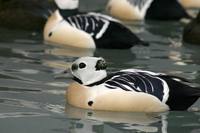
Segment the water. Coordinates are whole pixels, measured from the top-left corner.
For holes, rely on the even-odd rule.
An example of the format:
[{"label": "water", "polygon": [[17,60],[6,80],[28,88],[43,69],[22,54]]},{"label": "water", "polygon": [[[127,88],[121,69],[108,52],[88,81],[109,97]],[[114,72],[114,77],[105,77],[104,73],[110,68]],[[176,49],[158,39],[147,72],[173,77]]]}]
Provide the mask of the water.
[{"label": "water", "polygon": [[[107,61],[109,66],[108,71],[114,71],[129,68],[136,68],[171,74],[183,77],[196,83],[196,85],[200,84],[200,66],[199,46],[183,43],[181,37],[182,31],[184,24],[177,22],[148,22],[132,22],[126,23],[132,30],[145,40],[151,43],[151,47],[135,47],[129,50],[109,50],[99,49],[95,51],[89,50],[84,50],[45,44],[42,39],[42,34],[37,32],[17,30],[9,30],[5,28],[0,28],[0,115],[0,133],[10,133],[14,132],[19,133],[69,133],[74,132],[79,133],[108,133],[112,132],[119,133],[125,132],[130,133],[146,132],[171,133],[181,132],[184,133],[196,133],[200,132],[200,112],[184,111],[177,112],[153,113],[146,114],[144,113],[133,113],[111,112],[85,110],[72,107],[66,104],[65,97],[65,91],[71,80],[67,77],[58,77],[59,73],[68,68],[73,60],[81,56],[103,56]],[[200,108],[200,101],[196,101],[194,107]]]}]

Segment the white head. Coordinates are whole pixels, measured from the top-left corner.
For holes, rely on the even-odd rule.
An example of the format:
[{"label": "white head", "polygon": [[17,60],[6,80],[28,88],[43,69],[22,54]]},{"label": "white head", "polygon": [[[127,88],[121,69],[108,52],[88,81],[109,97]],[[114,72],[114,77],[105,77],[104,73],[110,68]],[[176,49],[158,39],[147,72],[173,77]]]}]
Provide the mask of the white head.
[{"label": "white head", "polygon": [[55,0],[55,2],[60,9],[77,9],[79,5],[79,0]]},{"label": "white head", "polygon": [[103,58],[91,57],[82,57],[73,62],[73,63],[71,67],[71,72],[73,76],[79,80],[80,80],[83,85],[89,85],[99,81],[105,78],[107,75],[106,69],[107,65],[104,59]]}]

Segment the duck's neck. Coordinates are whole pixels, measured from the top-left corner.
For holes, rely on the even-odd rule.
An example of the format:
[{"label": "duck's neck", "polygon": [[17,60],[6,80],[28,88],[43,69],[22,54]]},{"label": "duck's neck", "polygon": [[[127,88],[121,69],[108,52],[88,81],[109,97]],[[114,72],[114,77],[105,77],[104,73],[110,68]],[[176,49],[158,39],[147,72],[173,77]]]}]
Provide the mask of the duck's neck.
[{"label": "duck's neck", "polygon": [[111,74],[107,74],[105,77],[98,81],[90,84],[86,86],[88,86],[91,87],[97,85],[99,85],[103,83],[109,79],[112,78],[115,73],[109,73]]},{"label": "duck's neck", "polygon": [[66,18],[67,17],[79,14],[80,13],[78,9],[59,9],[59,11],[62,17]]},{"label": "duck's neck", "polygon": [[103,72],[101,72],[96,75],[93,74],[91,73],[92,74],[88,73],[89,74],[85,77],[89,77],[87,78],[82,78],[80,77],[82,79],[80,79],[75,76],[73,78],[74,81],[78,82],[78,83],[83,85],[92,87],[92,86],[101,84],[102,83],[108,79],[109,79],[106,71],[100,70]]}]

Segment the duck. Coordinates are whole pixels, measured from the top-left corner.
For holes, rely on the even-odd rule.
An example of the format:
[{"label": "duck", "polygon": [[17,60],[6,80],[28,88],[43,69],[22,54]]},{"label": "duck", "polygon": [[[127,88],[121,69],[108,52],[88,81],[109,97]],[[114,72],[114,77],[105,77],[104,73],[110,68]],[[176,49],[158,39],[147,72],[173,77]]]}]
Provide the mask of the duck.
[{"label": "duck", "polygon": [[188,43],[193,44],[199,45],[200,43],[200,37],[199,39],[200,31],[200,11],[197,16],[190,22],[186,25],[185,26],[184,28],[182,37],[184,42]]},{"label": "duck", "polygon": [[173,110],[187,110],[200,96],[200,88],[193,86],[190,82],[183,78],[175,76],[168,75],[163,73],[155,73],[155,72],[137,69],[126,69],[115,72],[107,73],[106,68],[107,68],[107,64],[104,58],[100,57],[80,57],[73,62],[69,71],[72,76],[74,81],[68,87],[66,91],[66,100],[68,104],[75,107],[93,110],[113,111],[128,112],[163,112]]},{"label": "duck", "polygon": [[27,1],[21,0],[0,0],[0,27],[13,30],[13,29],[30,31],[34,33],[38,33],[42,31],[46,19],[45,15],[48,14],[46,11],[46,9],[50,7],[46,6],[48,5],[48,1],[32,0]]},{"label": "duck", "polygon": [[186,11],[180,3],[176,0],[109,0],[108,5],[107,3],[106,9],[108,13],[116,18],[123,20],[144,20],[144,19],[148,20],[152,20],[167,21],[172,20],[174,21],[179,20],[183,18],[188,18],[190,19],[191,17]]},{"label": "duck", "polygon": [[147,46],[150,44],[144,41],[143,41],[133,33],[130,29],[125,26],[118,20],[106,15],[98,13],[92,12],[79,12],[78,9],[79,4],[79,0],[54,0],[58,8],[48,19],[44,28],[44,40],[48,42],[56,43],[75,47],[82,48],[88,48],[93,49],[97,48],[114,49],[128,49],[136,45],[142,45]]},{"label": "duck", "polygon": [[200,1],[198,0],[179,0],[179,1],[183,7],[187,9],[190,8],[200,8]]}]

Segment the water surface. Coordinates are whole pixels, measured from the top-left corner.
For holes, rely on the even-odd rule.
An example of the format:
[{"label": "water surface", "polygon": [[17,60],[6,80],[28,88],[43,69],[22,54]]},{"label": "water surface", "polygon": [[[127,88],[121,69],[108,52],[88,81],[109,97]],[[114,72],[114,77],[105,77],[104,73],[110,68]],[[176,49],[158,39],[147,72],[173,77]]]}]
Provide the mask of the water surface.
[{"label": "water surface", "polygon": [[[146,113],[133,113],[111,112],[85,110],[72,107],[66,104],[64,93],[71,80],[67,77],[58,77],[59,73],[68,68],[75,59],[82,56],[103,56],[107,61],[109,66],[108,71],[115,71],[130,68],[136,68],[171,74],[183,77],[196,83],[196,85],[200,84],[200,50],[198,45],[184,44],[182,41],[182,32],[184,24],[179,22],[149,22],[130,22],[126,23],[138,36],[151,43],[151,47],[135,47],[129,50],[106,50],[102,49],[94,50],[84,50],[47,44],[43,42],[41,33],[19,30],[12,30],[5,28],[0,28],[0,115],[0,129],[1,133],[64,133],[69,133],[74,132],[79,133],[108,133],[112,132],[119,133],[126,132],[128,133],[143,132],[174,133],[178,132],[187,133],[196,133],[200,132],[200,112],[182,111],[178,112],[154,113],[144,114]],[[200,101],[197,101],[193,107],[200,107]],[[82,8],[88,8],[86,6]]]}]

